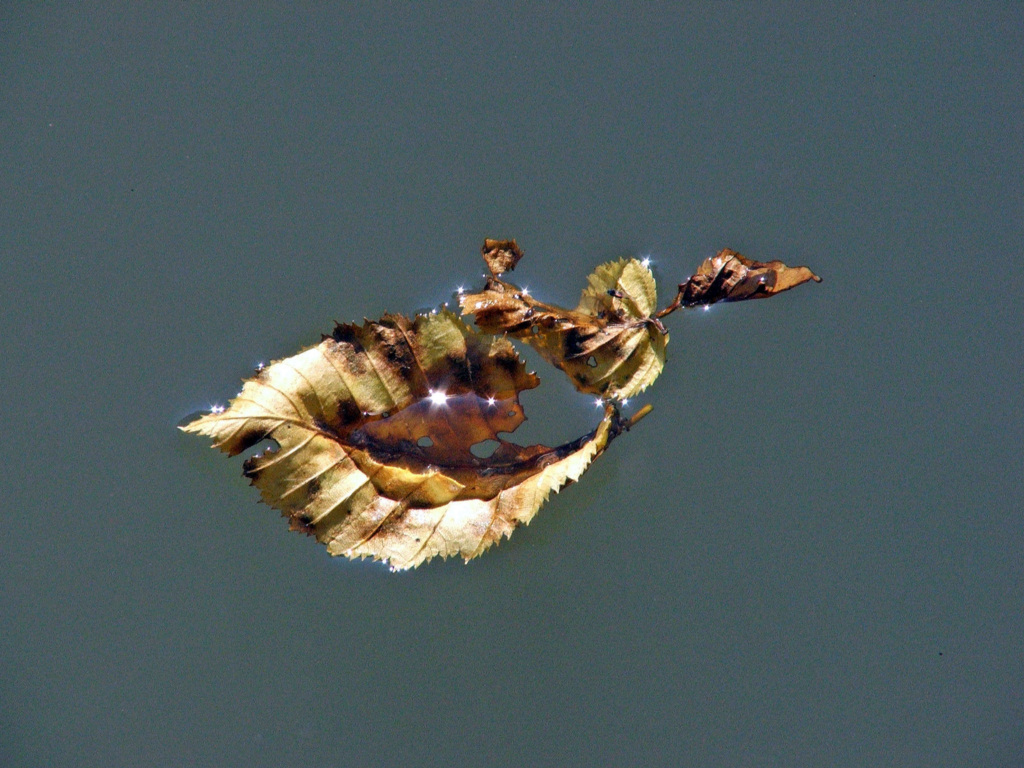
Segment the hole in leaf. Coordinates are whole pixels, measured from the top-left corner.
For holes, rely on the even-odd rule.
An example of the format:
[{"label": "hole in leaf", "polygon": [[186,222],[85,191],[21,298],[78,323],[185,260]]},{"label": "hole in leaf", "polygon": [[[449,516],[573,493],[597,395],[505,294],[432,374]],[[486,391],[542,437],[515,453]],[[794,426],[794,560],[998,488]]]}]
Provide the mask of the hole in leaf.
[{"label": "hole in leaf", "polygon": [[280,447],[278,442],[270,438],[263,438],[252,445],[244,449],[240,455],[246,460],[253,458],[257,458],[267,454],[271,455],[277,452]]},{"label": "hole in leaf", "polygon": [[539,334],[540,332],[540,327],[537,325],[533,325],[531,329],[531,333],[535,335]]},{"label": "hole in leaf", "polygon": [[595,356],[591,355],[587,360],[587,365],[592,368],[597,367],[597,361]]},{"label": "hole in leaf", "polygon": [[417,440],[417,444],[419,447],[426,448],[433,446],[433,440],[428,436],[423,436]]},{"label": "hole in leaf", "polygon": [[485,459],[490,457],[498,448],[500,444],[497,440],[489,439],[477,443],[471,446],[470,451],[476,457]]}]

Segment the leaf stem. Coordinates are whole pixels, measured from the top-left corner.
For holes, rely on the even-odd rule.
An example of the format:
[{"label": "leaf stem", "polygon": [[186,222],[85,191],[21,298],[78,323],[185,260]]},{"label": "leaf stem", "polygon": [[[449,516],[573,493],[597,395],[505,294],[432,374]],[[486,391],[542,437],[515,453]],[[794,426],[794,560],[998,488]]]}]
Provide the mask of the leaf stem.
[{"label": "leaf stem", "polygon": [[659,319],[668,315],[674,312],[682,307],[683,286],[681,285],[679,291],[673,301],[663,309],[657,312],[654,316],[655,319]]},{"label": "leaf stem", "polygon": [[653,409],[653,404],[647,404],[631,416],[624,429],[629,429],[650,413]]}]

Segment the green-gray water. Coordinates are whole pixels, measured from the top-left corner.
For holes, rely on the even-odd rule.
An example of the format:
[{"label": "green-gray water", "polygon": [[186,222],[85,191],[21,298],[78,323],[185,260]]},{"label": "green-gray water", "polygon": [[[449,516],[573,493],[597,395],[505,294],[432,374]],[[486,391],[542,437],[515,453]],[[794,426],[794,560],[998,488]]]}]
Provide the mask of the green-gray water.
[{"label": "green-gray water", "polygon": [[[1024,12],[1018,4],[819,5],[711,4],[681,10],[599,3],[579,11],[466,4],[439,10],[384,4],[338,11],[178,4],[108,6],[10,4],[0,12],[0,257],[5,524],[0,543],[0,765],[9,766],[553,765],[1017,766],[1024,751],[1024,605],[1022,244],[1024,240]],[[185,415],[226,401],[258,362],[290,355],[342,321],[433,306],[480,280],[483,237],[516,237],[527,254],[514,276],[542,300],[573,305],[592,266],[614,257],[651,255],[664,304],[702,259],[727,246],[754,258],[809,265],[826,280],[770,300],[672,315],[666,372],[640,400],[655,410],[511,539],[470,564],[437,561],[408,574],[332,558],[261,504],[234,462],[174,428]],[[540,362],[541,388],[526,395],[526,439],[573,439],[598,421],[594,405]]]}]

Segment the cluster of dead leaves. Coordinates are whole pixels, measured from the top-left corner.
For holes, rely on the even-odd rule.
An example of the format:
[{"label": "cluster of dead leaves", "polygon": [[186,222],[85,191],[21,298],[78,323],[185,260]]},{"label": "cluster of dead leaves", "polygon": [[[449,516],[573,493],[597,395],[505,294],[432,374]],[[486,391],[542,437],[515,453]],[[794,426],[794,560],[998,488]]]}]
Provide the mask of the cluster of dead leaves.
[{"label": "cluster of dead leaves", "polygon": [[[460,296],[462,314],[473,316],[480,333],[446,310],[413,318],[393,314],[361,325],[339,325],[317,345],[260,370],[224,410],[204,415],[181,428],[212,437],[215,447],[233,456],[267,440],[274,445],[245,461],[244,471],[266,501],[288,517],[292,528],[314,535],[334,555],[381,560],[398,569],[413,567],[433,557],[458,555],[468,560],[531,519],[550,494],[577,480],[613,439],[649,413],[649,406],[627,419],[617,404],[647,388],[663,370],[668,335],[660,319],[678,308],[770,296],[817,277],[808,268],[750,261],[725,249],[681,285],[673,303],[656,311],[656,284],[648,267],[633,258],[600,265],[589,278],[576,309],[570,310],[540,302],[499,276],[513,268],[523,255],[514,241],[486,240],[482,253],[492,274],[482,291]],[[577,389],[605,399],[604,417],[591,433],[558,447],[518,445],[503,438],[526,419],[518,395],[538,385],[508,338],[526,342],[570,377]],[[483,444],[497,447],[486,458],[478,448]]]}]

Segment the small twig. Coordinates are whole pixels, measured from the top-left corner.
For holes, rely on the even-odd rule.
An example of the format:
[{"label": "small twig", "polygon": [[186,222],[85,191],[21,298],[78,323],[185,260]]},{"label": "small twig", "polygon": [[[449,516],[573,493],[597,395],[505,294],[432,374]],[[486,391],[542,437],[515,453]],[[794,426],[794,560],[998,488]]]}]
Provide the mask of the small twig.
[{"label": "small twig", "polygon": [[668,315],[674,312],[682,307],[682,299],[683,293],[686,283],[684,283],[679,285],[678,293],[671,303],[654,315],[654,319],[659,319]]}]

